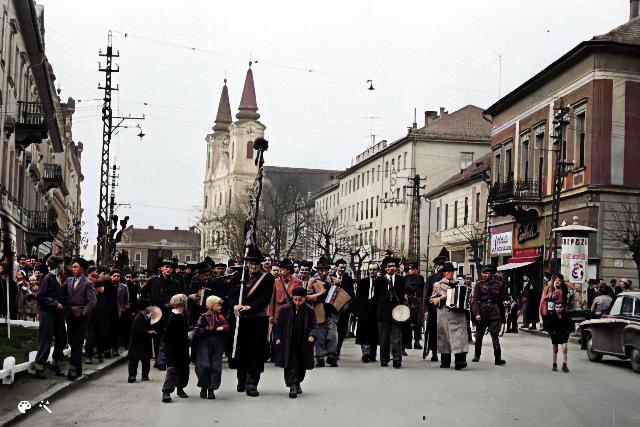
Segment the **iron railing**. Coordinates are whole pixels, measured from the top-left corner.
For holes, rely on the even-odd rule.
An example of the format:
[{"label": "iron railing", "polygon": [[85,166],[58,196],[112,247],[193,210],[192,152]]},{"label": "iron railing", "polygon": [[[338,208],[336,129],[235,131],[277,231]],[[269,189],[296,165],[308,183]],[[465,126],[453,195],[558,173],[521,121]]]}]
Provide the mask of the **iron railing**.
[{"label": "iron railing", "polygon": [[497,182],[492,185],[489,195],[489,201],[493,204],[514,201],[538,201],[541,197],[541,187],[539,181],[530,179],[529,179],[515,181],[511,180],[504,182]]}]

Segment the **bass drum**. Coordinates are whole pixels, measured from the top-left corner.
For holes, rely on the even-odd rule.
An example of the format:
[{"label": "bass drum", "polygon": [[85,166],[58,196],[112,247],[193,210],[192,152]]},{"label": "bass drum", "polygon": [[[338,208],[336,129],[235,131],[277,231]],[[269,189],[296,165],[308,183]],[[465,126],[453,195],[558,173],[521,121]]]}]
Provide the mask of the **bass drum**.
[{"label": "bass drum", "polygon": [[394,321],[399,322],[406,322],[410,317],[410,310],[408,306],[400,304],[395,307],[394,307],[391,314]]}]

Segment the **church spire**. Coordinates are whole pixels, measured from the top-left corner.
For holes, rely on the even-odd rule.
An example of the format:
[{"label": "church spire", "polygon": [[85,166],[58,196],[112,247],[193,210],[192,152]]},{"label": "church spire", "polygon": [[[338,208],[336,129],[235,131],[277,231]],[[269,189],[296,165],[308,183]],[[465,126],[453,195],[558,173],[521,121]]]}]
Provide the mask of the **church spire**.
[{"label": "church spire", "polygon": [[213,129],[215,131],[229,131],[229,126],[232,122],[231,110],[230,105],[227,84],[227,79],[225,78],[223,87],[220,98],[219,105]]},{"label": "church spire", "polygon": [[251,67],[252,63],[250,61],[245,81],[241,100],[238,113],[236,114],[236,118],[240,120],[259,120],[260,114],[256,112],[258,110],[255,91],[253,75]]}]

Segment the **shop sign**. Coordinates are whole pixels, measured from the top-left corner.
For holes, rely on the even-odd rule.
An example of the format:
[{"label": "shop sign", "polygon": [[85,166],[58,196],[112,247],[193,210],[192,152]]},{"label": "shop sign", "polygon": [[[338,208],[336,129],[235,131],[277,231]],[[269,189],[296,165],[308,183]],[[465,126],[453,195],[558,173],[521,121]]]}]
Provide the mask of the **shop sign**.
[{"label": "shop sign", "polygon": [[544,237],[542,221],[536,219],[525,222],[514,224],[514,231],[515,235],[514,244],[514,249],[521,249],[541,247],[544,243]]},{"label": "shop sign", "polygon": [[492,234],[491,239],[491,256],[511,254],[512,250],[512,231],[507,231],[499,233]]},{"label": "shop sign", "polygon": [[518,229],[517,239],[519,244],[525,244],[527,241],[537,239],[540,235],[537,224],[536,222],[532,221],[533,222],[522,223],[517,225]]},{"label": "shop sign", "polygon": [[562,237],[561,250],[561,272],[570,286],[574,293],[574,309],[580,309],[584,308],[586,303],[588,251],[588,237],[578,237],[568,236]]},{"label": "shop sign", "polygon": [[522,249],[514,249],[513,253],[513,257],[516,258],[522,258],[541,257],[542,255],[542,250],[541,246],[536,248]]}]

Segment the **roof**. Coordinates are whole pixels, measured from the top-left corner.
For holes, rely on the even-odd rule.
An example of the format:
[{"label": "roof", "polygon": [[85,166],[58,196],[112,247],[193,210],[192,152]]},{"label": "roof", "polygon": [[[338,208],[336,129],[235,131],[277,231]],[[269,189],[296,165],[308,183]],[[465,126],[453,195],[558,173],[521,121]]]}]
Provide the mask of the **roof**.
[{"label": "roof", "polygon": [[491,123],[483,117],[483,109],[473,105],[468,105],[452,113],[443,114],[438,118],[416,131],[427,136],[437,137],[472,138],[482,139],[489,138],[492,127]]},{"label": "roof", "polygon": [[122,243],[131,244],[131,243],[152,244],[157,244],[164,240],[169,244],[191,246],[201,246],[200,234],[194,231],[177,229],[179,230],[171,229],[167,230],[152,228],[135,228],[131,225],[125,230]]},{"label": "roof", "polygon": [[337,177],[340,178],[350,174],[353,170],[357,169],[382,157],[386,154],[407,143],[417,141],[422,142],[426,142],[435,140],[440,141],[458,141],[463,140],[482,141],[489,142],[492,128],[492,124],[484,116],[484,109],[473,105],[468,105],[452,113],[445,113],[425,126],[416,130],[412,131],[407,135],[393,142],[386,147],[347,169]]},{"label": "roof", "polygon": [[225,79],[219,102],[219,104],[214,126],[213,129],[215,131],[229,131],[229,126],[232,122],[232,117],[231,113],[229,97],[227,84],[227,80]]},{"label": "roof", "polygon": [[492,153],[488,153],[477,160],[470,166],[458,173],[448,179],[435,189],[428,193],[428,198],[444,192],[447,190],[465,183],[477,180],[482,180],[483,172],[489,171],[491,167],[491,159]]},{"label": "roof", "polygon": [[255,90],[254,80],[250,62],[250,65],[246,75],[245,81],[238,113],[236,114],[236,118],[240,120],[259,120],[260,114],[256,112],[258,111]]},{"label": "roof", "polygon": [[509,93],[497,101],[485,111],[486,113],[493,116],[503,111],[516,100],[532,92],[540,85],[559,74],[578,60],[584,56],[592,53],[594,49],[607,47],[612,48],[631,48],[635,49],[640,47],[640,17],[637,17],[603,35],[595,36],[590,40],[582,42],[525,82]]},{"label": "roof", "polygon": [[285,190],[290,183],[302,194],[306,195],[317,191],[324,187],[327,183],[335,178],[341,171],[337,170],[313,169],[270,166],[264,166],[264,176],[271,184],[276,191],[281,190]]}]

